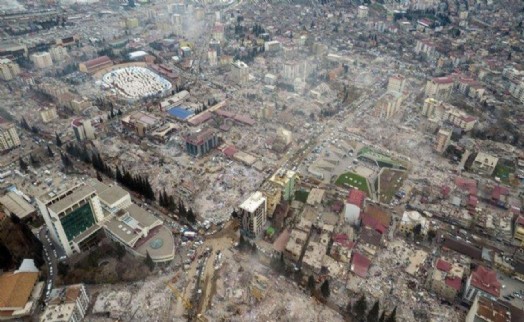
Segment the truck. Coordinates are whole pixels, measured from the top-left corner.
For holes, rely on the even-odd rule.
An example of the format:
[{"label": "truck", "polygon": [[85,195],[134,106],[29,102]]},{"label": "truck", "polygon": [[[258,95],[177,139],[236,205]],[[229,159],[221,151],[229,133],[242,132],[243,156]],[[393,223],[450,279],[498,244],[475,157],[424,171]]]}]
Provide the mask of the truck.
[{"label": "truck", "polygon": [[183,236],[188,238],[192,238],[196,237],[196,232],[190,231],[185,231],[183,234]]}]

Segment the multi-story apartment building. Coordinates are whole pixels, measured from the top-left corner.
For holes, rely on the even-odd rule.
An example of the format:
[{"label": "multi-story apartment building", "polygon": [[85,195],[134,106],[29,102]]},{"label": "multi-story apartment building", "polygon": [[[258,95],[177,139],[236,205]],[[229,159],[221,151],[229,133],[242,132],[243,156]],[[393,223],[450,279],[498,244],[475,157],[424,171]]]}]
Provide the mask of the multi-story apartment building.
[{"label": "multi-story apartment building", "polygon": [[0,59],[0,79],[7,81],[14,79],[19,73],[20,75],[20,69],[17,63],[14,62],[8,59]]},{"label": "multi-story apartment building", "polygon": [[260,191],[254,193],[246,200],[240,205],[240,216],[242,225],[242,229],[244,233],[251,237],[255,237],[259,236],[267,219],[267,204],[266,199]]},{"label": "multi-story apartment building", "polygon": [[14,124],[6,121],[0,117],[0,151],[8,150],[16,147],[20,145],[20,140],[18,135]]},{"label": "multi-story apartment building", "polygon": [[53,64],[52,58],[50,53],[46,52],[39,52],[31,55],[30,58],[31,60],[37,68],[43,69],[51,67]]}]

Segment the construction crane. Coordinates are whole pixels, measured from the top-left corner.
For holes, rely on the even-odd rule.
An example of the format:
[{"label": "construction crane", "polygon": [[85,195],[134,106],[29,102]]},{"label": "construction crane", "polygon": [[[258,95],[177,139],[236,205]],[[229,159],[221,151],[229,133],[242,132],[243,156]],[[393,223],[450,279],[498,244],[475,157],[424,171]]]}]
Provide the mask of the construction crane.
[{"label": "construction crane", "polygon": [[170,283],[168,281],[166,284],[177,298],[179,298],[183,303],[186,310],[190,310],[192,307],[191,303]]}]

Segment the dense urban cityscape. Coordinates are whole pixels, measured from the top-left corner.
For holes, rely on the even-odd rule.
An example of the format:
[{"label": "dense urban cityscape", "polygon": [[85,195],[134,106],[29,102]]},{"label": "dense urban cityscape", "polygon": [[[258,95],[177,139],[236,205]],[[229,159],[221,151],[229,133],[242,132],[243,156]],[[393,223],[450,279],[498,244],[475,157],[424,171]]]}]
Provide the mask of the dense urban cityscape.
[{"label": "dense urban cityscape", "polygon": [[515,0],[1,0],[0,13],[0,321],[211,321],[524,322],[524,2]]}]

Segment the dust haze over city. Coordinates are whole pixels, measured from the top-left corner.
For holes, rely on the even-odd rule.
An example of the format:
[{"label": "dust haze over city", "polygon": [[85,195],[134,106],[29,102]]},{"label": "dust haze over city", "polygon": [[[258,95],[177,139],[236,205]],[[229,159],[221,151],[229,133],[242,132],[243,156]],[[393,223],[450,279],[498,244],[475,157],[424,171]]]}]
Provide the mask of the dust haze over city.
[{"label": "dust haze over city", "polygon": [[524,322],[524,2],[515,0],[1,0],[0,13],[0,321],[227,321]]}]

